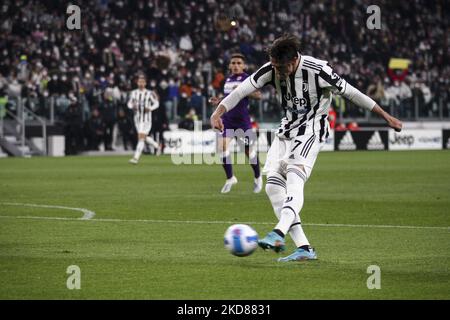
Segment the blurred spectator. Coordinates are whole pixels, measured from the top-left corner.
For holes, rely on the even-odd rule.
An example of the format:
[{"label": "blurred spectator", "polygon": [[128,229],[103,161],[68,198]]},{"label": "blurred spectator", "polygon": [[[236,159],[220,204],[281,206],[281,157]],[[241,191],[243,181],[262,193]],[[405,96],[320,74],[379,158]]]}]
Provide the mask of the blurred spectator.
[{"label": "blurred spectator", "polygon": [[337,115],[333,107],[330,107],[329,114],[328,113],[328,118],[331,130],[332,129],[334,129],[336,124],[337,116]]},{"label": "blurred spectator", "polygon": [[[412,115],[413,94],[419,94],[421,115],[432,116],[438,106],[442,106],[445,114],[449,117],[450,59],[448,39],[450,5],[447,1],[376,1],[384,14],[382,29],[374,31],[365,28],[367,1],[348,1],[320,0],[308,2],[263,0],[226,2],[215,0],[181,1],[93,1],[81,0],[76,3],[83,8],[82,32],[66,30],[64,26],[66,17],[65,11],[67,3],[35,0],[22,1],[2,0],[0,14],[0,86],[4,87],[10,99],[26,94],[40,113],[49,115],[50,98],[54,102],[56,118],[63,120],[70,102],[68,96],[71,91],[77,97],[88,115],[96,108],[102,110],[101,117],[109,117],[108,140],[112,114],[104,111],[104,103],[115,105],[117,95],[127,94],[132,88],[131,82],[137,71],[142,71],[159,86],[163,81],[168,84],[166,96],[161,101],[172,120],[177,99],[179,116],[188,113],[192,93],[189,88],[195,87],[202,96],[214,95],[221,90],[227,66],[225,62],[232,52],[243,51],[248,57],[249,74],[268,60],[264,50],[278,35],[289,32],[301,37],[303,53],[328,60],[339,74],[358,87],[365,88],[377,102],[388,105],[393,102],[404,116]],[[276,98],[269,93],[263,103],[264,119],[278,118],[281,112],[272,102]],[[388,70],[388,60],[393,57],[401,57],[412,62],[405,71]],[[360,117],[351,105],[337,100],[336,112],[348,116]],[[398,81],[398,85],[385,83],[383,79]],[[417,88],[414,74],[421,82]]]},{"label": "blurred spectator", "polygon": [[196,88],[192,88],[192,95],[188,104],[189,108],[193,108],[195,110],[196,114],[202,114],[203,102],[203,98],[201,94],[200,89]]},{"label": "blurred spectator", "polygon": [[348,123],[347,128],[348,130],[353,131],[359,131],[360,129],[360,128],[357,122],[351,121],[353,122]]},{"label": "blurred spectator", "polygon": [[179,123],[179,128],[185,129],[188,130],[194,130],[194,122],[197,121],[198,121],[198,117],[196,113],[194,108],[191,108],[187,114],[186,114],[184,119]]},{"label": "blurred spectator", "polygon": [[347,129],[347,128],[344,123],[340,123],[335,127],[335,131],[346,131]]},{"label": "blurred spectator", "polygon": [[118,113],[118,117],[117,120],[118,126],[122,140],[123,146],[125,150],[129,149],[134,150],[137,142],[136,139],[137,133],[136,135],[135,129],[134,122],[133,124],[132,114],[129,113],[127,109],[121,108]]},{"label": "blurred spectator", "polygon": [[402,117],[411,117],[412,111],[412,92],[410,88],[406,82],[400,82],[396,80],[393,85],[387,88],[385,92],[385,96],[388,101],[388,103],[394,107],[394,113]]},{"label": "blurred spectator", "polygon": [[104,124],[100,115],[99,109],[95,108],[92,112],[90,117],[87,122],[85,128],[85,134],[87,138],[87,150],[95,150],[93,151],[99,150],[99,145],[103,139],[104,133]]},{"label": "blurred spectator", "polygon": [[65,113],[65,127],[64,131],[65,137],[65,155],[75,155],[84,149],[83,143],[82,124],[82,119],[80,105],[75,97],[71,95],[70,99],[70,103]]},{"label": "blurred spectator", "polygon": [[376,101],[382,101],[385,99],[384,86],[380,76],[376,76],[373,83],[370,84],[367,90],[367,95],[374,99]]}]

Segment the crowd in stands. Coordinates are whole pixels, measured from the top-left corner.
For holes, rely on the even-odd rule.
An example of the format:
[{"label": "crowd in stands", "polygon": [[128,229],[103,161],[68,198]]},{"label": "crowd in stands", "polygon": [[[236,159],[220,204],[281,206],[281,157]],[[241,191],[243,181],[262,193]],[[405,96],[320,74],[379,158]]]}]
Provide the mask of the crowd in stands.
[{"label": "crowd in stands", "polygon": [[[0,98],[7,96],[11,102],[19,96],[26,98],[27,106],[40,115],[49,117],[49,97],[53,98],[56,119],[76,128],[71,133],[85,135],[84,148],[98,148],[99,141],[103,141],[106,149],[110,148],[111,132],[115,125],[132,135],[133,126],[125,103],[138,72],[144,72],[148,78],[148,88],[158,91],[161,106],[154,115],[155,130],[159,132],[167,129],[169,120],[201,117],[206,97],[220,93],[227,71],[228,58],[232,52],[242,52],[247,58],[250,73],[268,60],[264,49],[278,36],[287,32],[298,35],[302,43],[302,52],[329,61],[337,73],[384,105],[396,108],[400,116],[410,116],[415,100],[420,99],[420,116],[434,116],[439,103],[444,104],[444,115],[448,116],[450,79],[450,3],[444,0],[426,1],[355,0],[351,1],[323,0],[314,1],[262,0],[221,1],[217,0],[95,0],[87,1],[19,0],[2,0],[0,7]],[[66,29],[67,9],[68,4],[77,4],[81,10],[81,30]],[[412,60],[404,78],[388,73],[387,66],[392,57]],[[367,7],[376,3],[381,9],[381,30],[371,30],[366,27]],[[270,90],[264,93],[264,112],[278,120],[281,113]],[[347,107],[345,114],[352,117],[352,109]],[[335,109],[343,107],[339,102]]]}]

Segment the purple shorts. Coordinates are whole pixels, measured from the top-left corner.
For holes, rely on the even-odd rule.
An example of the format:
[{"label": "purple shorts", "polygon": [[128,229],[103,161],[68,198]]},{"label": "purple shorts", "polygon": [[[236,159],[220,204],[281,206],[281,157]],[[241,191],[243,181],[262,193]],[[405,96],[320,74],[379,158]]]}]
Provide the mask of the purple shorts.
[{"label": "purple shorts", "polygon": [[256,132],[252,130],[251,126],[249,124],[245,124],[229,126],[225,121],[224,124],[224,130],[221,134],[221,136],[225,138],[225,137],[233,139],[233,138],[237,138],[237,140],[242,142],[247,146],[252,144],[256,139]]}]

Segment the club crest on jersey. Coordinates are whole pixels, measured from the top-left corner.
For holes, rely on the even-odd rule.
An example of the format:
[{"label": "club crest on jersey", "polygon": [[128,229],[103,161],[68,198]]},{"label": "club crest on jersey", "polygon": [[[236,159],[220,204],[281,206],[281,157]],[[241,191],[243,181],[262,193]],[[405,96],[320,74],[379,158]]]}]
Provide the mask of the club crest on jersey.
[{"label": "club crest on jersey", "polygon": [[302,84],[302,88],[303,92],[307,92],[309,89],[309,84],[307,82],[303,82]]}]

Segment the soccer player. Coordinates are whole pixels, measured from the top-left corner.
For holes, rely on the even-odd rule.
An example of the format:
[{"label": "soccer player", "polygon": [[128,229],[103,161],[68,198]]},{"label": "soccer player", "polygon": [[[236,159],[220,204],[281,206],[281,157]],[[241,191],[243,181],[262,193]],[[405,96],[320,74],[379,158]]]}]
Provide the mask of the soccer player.
[{"label": "soccer player", "polygon": [[151,113],[159,107],[159,103],[157,95],[153,91],[146,89],[146,79],[144,75],[139,75],[137,81],[138,89],[132,90],[127,106],[134,111],[134,121],[137,133],[138,133],[138,141],[133,158],[128,161],[133,164],[138,164],[138,162],[146,143],[150,144],[157,150],[159,150],[159,144],[150,137],[148,135],[151,129],[152,121]]},{"label": "soccer player", "polygon": [[333,94],[341,95],[363,109],[370,110],[384,119],[389,127],[400,132],[403,123],[386,112],[373,100],[348,83],[335,72],[327,62],[300,53],[300,41],[295,36],[285,35],[275,40],[268,51],[270,60],[235,89],[221,102],[210,118],[212,127],[222,130],[224,126],[221,116],[235,107],[239,101],[252,92],[270,84],[276,88],[279,103],[285,112],[275,138],[269,150],[263,171],[267,173],[266,191],[279,222],[271,232],[257,243],[260,247],[278,252],[285,250],[285,235],[289,233],[297,248],[291,255],[277,260],[283,262],[317,259],[317,254],[311,246],[301,226],[300,213],[304,199],[303,195],[304,185],[310,176],[317,156],[328,134],[329,128],[327,116]]},{"label": "soccer player", "polygon": [[[260,170],[258,155],[254,146],[256,142],[256,136],[253,132],[248,107],[250,101],[245,97],[238,102],[236,107],[228,113],[224,114],[222,118],[224,129],[222,134],[218,140],[218,148],[222,154],[222,160],[223,166],[226,176],[226,181],[220,193],[227,193],[231,191],[232,186],[238,182],[237,178],[233,174],[229,146],[231,139],[235,137],[245,139],[245,153],[248,158],[254,173],[254,185],[253,192],[257,193],[261,192],[263,186],[263,182]],[[236,53],[231,55],[229,66],[231,73],[225,80],[224,89],[224,95],[226,96],[249,76],[245,71],[246,67],[244,54]],[[208,101],[216,107],[223,97],[211,97]],[[256,99],[260,99],[262,94],[258,91],[254,91],[247,96]],[[243,129],[240,133],[236,133],[235,130]]]}]

